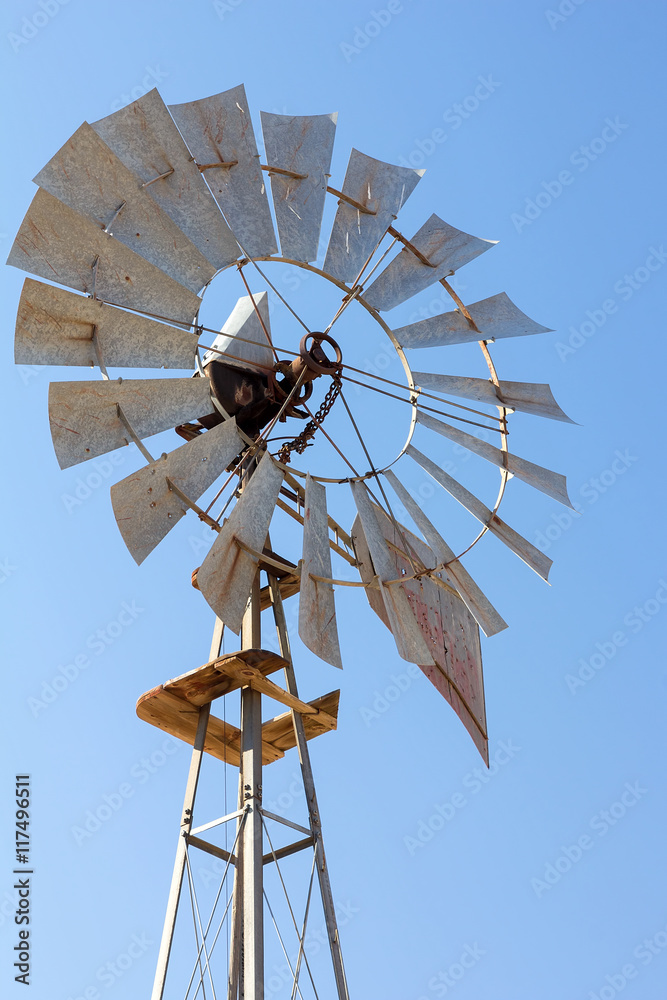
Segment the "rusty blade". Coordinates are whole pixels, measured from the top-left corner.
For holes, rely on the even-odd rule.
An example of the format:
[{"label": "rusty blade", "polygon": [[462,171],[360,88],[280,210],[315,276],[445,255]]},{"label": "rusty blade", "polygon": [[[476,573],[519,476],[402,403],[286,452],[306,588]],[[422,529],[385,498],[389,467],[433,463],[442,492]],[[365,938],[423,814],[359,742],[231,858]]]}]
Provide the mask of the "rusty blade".
[{"label": "rusty blade", "polygon": [[414,460],[479,521],[488,526],[489,530],[495,535],[544,580],[547,581],[552,562],[544,553],[504,522],[469,491],[445,472],[430,459],[410,444],[405,452]]},{"label": "rusty blade", "polygon": [[175,322],[190,324],[198,309],[201,301],[194,293],[134,252],[86,218],[41,188],[35,196],[22,223],[9,255],[7,263],[43,278],[57,282],[115,304],[166,317]]},{"label": "rusty blade", "polygon": [[455,554],[403,485],[391,470],[386,470],[385,475],[399,498],[426,540],[435,558],[435,562],[429,568],[446,563],[438,575],[456,590],[483,631],[489,637],[507,628],[507,624],[502,618],[460,562],[455,558]]},{"label": "rusty blade", "polygon": [[111,487],[111,500],[118,526],[126,545],[136,562],[140,564],[185,514],[188,508],[168,486],[168,479],[193,502],[197,501],[242,450],[244,445],[236,427],[236,421],[232,418],[202,434]]},{"label": "rusty blade", "polygon": [[365,301],[377,310],[388,310],[400,304],[441,279],[451,274],[496,244],[498,242],[477,238],[457,229],[433,214],[416,234],[410,239],[410,243],[427,259],[432,266],[428,266],[417,257],[411,249],[405,247],[398,255],[378,276],[363,294]]},{"label": "rusty blade", "polygon": [[337,628],[333,585],[313,578],[311,574],[331,580],[332,574],[325,487],[314,480],[308,475],[306,479],[304,518],[303,551],[299,605],[299,635],[306,646],[319,657],[334,666],[342,668]]},{"label": "rusty blade", "polygon": [[[433,666],[420,665],[421,670],[451,706],[464,724],[484,760],[488,763],[488,744],[479,628],[458,594],[426,577],[408,580],[403,587],[435,662]],[[398,530],[388,517],[376,508],[377,516],[390,549],[396,577],[409,576],[413,573],[410,555],[424,565],[434,562],[434,555],[426,544],[403,526]],[[352,530],[362,580],[368,585],[373,582],[374,570],[358,514]],[[379,590],[367,586],[366,594],[371,606],[387,627],[392,628]]]},{"label": "rusty blade", "polygon": [[[215,360],[262,372],[273,367],[274,357],[266,335],[270,333],[270,322],[267,292],[262,292],[239,298],[232,312],[223,325],[221,333],[215,339],[212,346],[215,350],[207,350],[203,357],[203,366]],[[227,350],[233,357],[226,357]]]},{"label": "rusty blade", "polygon": [[209,261],[217,271],[238,258],[240,252],[236,242],[158,91],[154,89],[136,101],[105,118],[93,123],[92,127],[117,156],[141,181],[147,193]]},{"label": "rusty blade", "polygon": [[128,431],[118,414],[119,405],[136,434],[141,439],[207,414],[212,410],[208,380],[203,378],[176,378],[172,379],[154,379],[51,383],[49,394],[49,416],[54,447],[61,468],[67,468],[128,444]]},{"label": "rusty blade", "polygon": [[425,348],[472,342],[482,339],[491,340],[553,332],[530,319],[516,307],[504,292],[474,303],[467,307],[480,333],[473,330],[461,312],[456,310],[416,322],[393,331],[401,346],[407,349]]},{"label": "rusty blade", "polygon": [[197,574],[197,583],[207,602],[227,627],[238,635],[258,567],[258,558],[246,550],[263,553],[271,520],[283,478],[283,473],[267,451],[260,462],[211,548]]},{"label": "rusty blade", "polygon": [[573,509],[567,493],[566,478],[562,475],[537,465],[510,453],[503,452],[498,448],[467,433],[420,412],[417,417],[417,422],[430,429],[437,432],[502,469],[506,468],[513,475],[554,499]]},{"label": "rusty blade", "polygon": [[386,541],[379,524],[376,512],[363,482],[351,482],[351,488],[365,537],[380,584],[380,588],[386,611],[399,655],[404,659],[418,664],[433,665],[434,661],[401,584],[385,585],[389,581],[397,579],[393,562]]},{"label": "rusty blade", "polygon": [[[223,93],[193,102],[169,106],[170,111],[197,164],[206,167],[205,178],[233,233],[245,252],[252,257],[268,256],[277,252],[277,248],[266,189],[244,87],[240,85]],[[228,166],[208,167],[213,163],[228,164]]]},{"label": "rusty blade", "polygon": [[92,367],[100,363],[109,367],[194,369],[197,339],[194,334],[122,310],[96,300],[27,278],[24,283],[18,309],[15,343],[15,363],[29,365],[42,364],[84,366]]},{"label": "rusty blade", "polygon": [[353,149],[350,157],[342,190],[343,194],[367,208],[372,214],[365,213],[344,201],[340,201],[334,221],[323,269],[341,282],[350,282],[355,280],[364,264],[376,247],[425,171],[395,166],[373,158]]},{"label": "rusty blade", "polygon": [[260,112],[267,164],[305,177],[297,178],[270,171],[272,195],[282,255],[294,260],[308,262],[317,260],[319,239],[334,142],[337,114],[309,116],[289,116]]},{"label": "rusty blade", "polygon": [[453,395],[511,409],[566,422],[574,423],[561,409],[554,398],[549,385],[508,381],[500,381],[498,388],[489,380],[412,371],[415,383],[425,389],[431,389],[443,394]]},{"label": "rusty blade", "polygon": [[34,179],[37,184],[65,204],[88,218],[102,229],[106,228],[115,238],[193,292],[198,292],[215,275],[215,269],[197,248],[142,187],[140,179],[126,167],[89,124],[84,122]]}]

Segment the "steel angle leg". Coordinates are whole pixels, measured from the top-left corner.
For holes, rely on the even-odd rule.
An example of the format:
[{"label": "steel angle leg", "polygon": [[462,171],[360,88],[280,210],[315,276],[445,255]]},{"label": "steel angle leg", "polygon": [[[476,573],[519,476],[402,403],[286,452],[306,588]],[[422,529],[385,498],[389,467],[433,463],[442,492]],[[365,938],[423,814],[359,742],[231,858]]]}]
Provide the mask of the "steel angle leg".
[{"label": "steel angle leg", "polygon": [[186,787],[180,833],[159,953],[151,1000],[163,1000],[165,984],[186,862],[187,840],[192,824],[192,817],[204,748],[206,731],[210,713],[210,703],[200,708],[194,745]]},{"label": "steel angle leg", "polygon": [[[293,711],[292,716],[309,814],[311,830],[313,838],[318,877],[339,1000],[350,1000],[343,962],[342,953],[329,875],[325,857],[320,819],[312,770],[302,716]],[[286,686],[289,693],[298,698],[298,690],[291,655],[288,633],[278,579],[269,574],[268,578],[271,599],[278,636],[281,656],[289,663],[285,670]]]}]

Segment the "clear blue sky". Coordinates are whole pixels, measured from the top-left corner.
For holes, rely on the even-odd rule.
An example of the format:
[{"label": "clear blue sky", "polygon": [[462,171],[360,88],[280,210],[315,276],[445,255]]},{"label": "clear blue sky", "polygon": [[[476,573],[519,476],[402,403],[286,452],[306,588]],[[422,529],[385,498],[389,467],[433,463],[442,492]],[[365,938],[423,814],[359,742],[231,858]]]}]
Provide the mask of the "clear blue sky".
[{"label": "clear blue sky", "polygon": [[[661,997],[667,975],[664,742],[667,575],[664,542],[664,285],[667,239],[664,199],[664,5],[655,3],[424,1],[319,4],[262,0],[171,2],[12,0],[2,10],[3,131],[1,244],[6,256],[34,192],[33,177],[83,121],[95,122],[156,85],[169,104],[210,96],[244,81],[259,134],[259,110],[304,114],[340,111],[331,182],[340,187],[350,148],[427,170],[400,219],[409,236],[434,212],[462,230],[500,243],[457,275],[455,286],[467,304],[502,291],[553,333],[498,343],[493,353],[502,379],[547,382],[575,426],[519,415],[513,421],[513,451],[567,475],[577,515],[513,479],[503,509],[506,520],[555,559],[549,588],[491,538],[471,552],[468,566],[511,627],[483,644],[492,766],[487,773],[464,727],[423,676],[412,677],[360,591],[341,588],[338,603],[345,671],[335,671],[293,642],[302,689],[309,698],[341,686],[339,730],[311,744],[351,995],[403,1000],[455,995],[460,1000],[608,1000],[619,993],[637,1000]],[[136,567],[117,533],[108,488],[142,463],[129,448],[90,465],[59,471],[49,436],[46,402],[49,380],[88,378],[84,370],[14,368],[12,339],[23,274],[5,267],[2,280],[3,535],[0,549],[4,663],[0,824],[0,980],[3,997],[24,995],[13,979],[13,781],[20,772],[33,776],[33,1000],[149,996],[169,883],[189,753],[134,717],[134,701],[146,690],[207,660],[213,615],[188,580],[211,539],[189,516],[141,567]],[[267,772],[266,795],[297,822],[306,816],[293,779],[299,762],[290,755]],[[209,819],[235,798],[235,777],[219,765],[206,769],[201,810]],[[485,377],[478,355],[459,348],[424,359],[432,370]],[[437,293],[425,293],[390,316],[395,326],[450,307]],[[361,363],[384,365],[382,334],[366,325],[356,347]],[[440,493],[429,493],[423,507],[443,528],[460,524]],[[221,283],[208,318],[219,327],[240,291]],[[90,837],[77,832],[106,798],[117,806]],[[266,968],[277,1000],[290,994],[275,970],[283,963],[272,943]],[[296,535],[277,527],[273,545],[296,559]],[[68,669],[73,679],[45,708],[35,704]],[[315,312],[321,290],[305,283],[298,301]],[[438,457],[465,463],[447,445],[422,437]],[[339,516],[349,528],[352,505],[343,497]],[[314,936],[309,951],[316,966],[323,954]]]}]

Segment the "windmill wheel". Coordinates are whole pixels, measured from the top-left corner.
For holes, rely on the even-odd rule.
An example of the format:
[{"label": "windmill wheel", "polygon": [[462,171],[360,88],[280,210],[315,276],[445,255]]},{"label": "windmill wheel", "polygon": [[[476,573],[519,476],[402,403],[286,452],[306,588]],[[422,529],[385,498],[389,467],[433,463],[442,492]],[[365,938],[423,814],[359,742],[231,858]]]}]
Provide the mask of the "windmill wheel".
[{"label": "windmill wheel", "polygon": [[[448,283],[448,277],[495,244],[457,230],[434,214],[408,239],[393,225],[424,172],[390,165],[353,150],[341,188],[328,185],[337,116],[261,115],[267,163],[261,164],[243,86],[209,98],[168,108],[155,90],[94,125],[84,123],[35,178],[39,187],[10,253],[9,263],[74,291],[26,278],[18,309],[16,363],[97,366],[102,379],[51,384],[49,414],[55,451],[63,469],[134,442],[148,463],[111,489],[114,512],[129,552],[140,563],[191,508],[218,533],[197,575],[197,585],[226,626],[238,633],[276,504],[304,523],[299,628],[304,643],[325,661],[342,666],[335,617],[331,548],[359,568],[369,602],[392,631],[400,656],[419,665],[457,711],[485,756],[487,745],[478,626],[489,636],[507,626],[453,551],[399,479],[400,462],[417,463],[478,522],[467,550],[490,531],[546,580],[552,561],[496,515],[509,477],[516,477],[569,506],[564,478],[508,451],[508,417],[514,411],[568,421],[546,385],[499,380],[488,346],[496,339],[545,333],[502,292],[466,307]],[[405,429],[391,458],[374,464],[374,443],[362,434],[345,391],[353,384],[403,404]],[[429,432],[441,435],[501,470],[498,497],[489,507],[427,456]],[[272,261],[318,275],[338,296],[336,309],[312,329],[271,282],[268,271]],[[338,336],[342,316],[362,311],[380,327],[403,369],[403,382],[370,374],[355,364],[355,338]],[[478,342],[489,371],[488,380],[412,370],[407,356],[412,350]],[[382,315],[437,282],[452,296],[453,310],[393,330]],[[202,296],[218,272],[237,270],[242,293],[219,332],[201,323]],[[235,488],[237,472],[246,483],[226,522],[196,503],[225,472]],[[331,483],[351,490],[358,514],[350,535],[336,525],[332,541],[325,489]],[[344,412],[359,444],[354,461],[327,430],[329,412]],[[110,368],[190,368],[196,377],[110,379]],[[174,427],[187,443],[154,460],[144,443],[148,437]],[[325,437],[343,465],[334,475],[311,465],[309,447]],[[291,313],[295,329],[273,339],[268,295],[274,294]],[[315,266],[327,195],[338,201],[323,266]],[[424,539],[397,523],[386,487],[409,513]],[[497,438],[494,445],[473,433],[481,426]],[[264,176],[270,177],[276,235]],[[307,405],[317,393],[319,410]]]}]

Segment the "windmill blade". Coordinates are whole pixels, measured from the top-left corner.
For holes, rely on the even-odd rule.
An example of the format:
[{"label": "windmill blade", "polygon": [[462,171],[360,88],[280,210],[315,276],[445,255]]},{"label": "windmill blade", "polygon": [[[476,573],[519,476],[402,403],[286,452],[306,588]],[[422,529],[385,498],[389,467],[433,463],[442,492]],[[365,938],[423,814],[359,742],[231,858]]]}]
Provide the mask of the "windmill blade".
[{"label": "windmill blade", "polygon": [[574,510],[567,494],[566,479],[563,475],[551,471],[498,448],[467,433],[420,412],[417,416],[417,422],[430,429],[437,432],[502,469],[506,469],[518,478]]},{"label": "windmill blade", "polygon": [[500,293],[466,307],[481,334],[473,330],[461,312],[457,310],[422,320],[392,331],[402,347],[409,349],[424,348],[487,340],[492,340],[538,334],[553,331],[533,321],[518,309],[505,293]]},{"label": "windmill blade", "polygon": [[451,226],[434,214],[409,241],[432,265],[427,267],[408,247],[403,248],[396,258],[383,270],[363,294],[365,301],[377,310],[388,310],[400,304],[441,279],[452,274],[458,269],[495,245],[498,241],[490,241],[471,236]]},{"label": "windmill blade", "polygon": [[88,219],[40,188],[35,196],[22,223],[6,263],[26,271],[119,305],[161,316],[190,325],[202,301],[191,291],[102,230]]},{"label": "windmill blade", "polygon": [[334,666],[342,668],[336,620],[334,589],[332,584],[312,578],[311,574],[331,579],[332,571],[325,487],[306,475],[303,547],[298,627],[299,635],[306,646],[319,657]]},{"label": "windmill blade", "polygon": [[500,381],[498,388],[490,380],[444,375],[413,371],[413,377],[416,384],[426,389],[432,389],[440,393],[457,396],[498,406],[503,406],[516,410],[565,422],[574,423],[561,409],[554,398],[549,385],[508,381]]},{"label": "windmill blade", "polygon": [[341,282],[353,282],[422,176],[425,171],[395,166],[373,158],[353,149],[350,157],[342,190],[343,194],[367,208],[369,212],[363,212],[358,208],[341,200],[335,217],[323,269]]},{"label": "windmill blade", "polygon": [[15,344],[15,363],[27,365],[43,364],[85,366],[100,365],[114,367],[194,369],[197,343],[197,335],[113,307],[105,303],[27,278],[24,283],[17,316]]},{"label": "windmill blade", "polygon": [[544,580],[548,582],[548,574],[553,563],[544,553],[504,522],[469,491],[450,476],[430,459],[410,444],[405,452],[414,460],[478,520],[483,524]]},{"label": "windmill blade", "polygon": [[455,589],[487,637],[494,635],[508,627],[505,622],[460,562],[456,558],[454,553],[403,485],[391,470],[387,470],[385,474],[392,487],[426,540],[436,559],[437,564],[447,563],[441,572],[446,582]]},{"label": "windmill blade", "polygon": [[113,235],[117,239],[191,291],[198,292],[215,275],[215,270],[202,254],[142,188],[139,178],[128,169],[108,147],[89,124],[84,123],[55,155],[34,179],[39,186]]},{"label": "windmill blade", "polygon": [[138,437],[142,439],[209,413],[212,409],[208,380],[203,378],[176,378],[172,379],[154,379],[51,383],[49,394],[49,416],[54,447],[60,467],[64,469],[129,444],[129,432],[118,412],[119,406]]},{"label": "windmill blade", "polygon": [[380,582],[380,588],[384,604],[399,655],[404,659],[418,664],[433,665],[434,662],[416,618],[409,603],[405,592],[400,584],[385,586],[388,581],[396,579],[395,571],[386,541],[379,524],[365,484],[353,481],[350,484],[374,567]]},{"label": "windmill blade", "polygon": [[[268,256],[277,252],[277,248],[264,180],[244,87],[240,85],[220,94],[193,102],[169,106],[170,111],[197,164],[206,168],[206,180],[232,231],[245,252],[252,257]],[[222,164],[215,167],[210,164]]]},{"label": "windmill blade", "polygon": [[306,176],[297,178],[270,171],[272,194],[282,255],[293,260],[307,262],[316,260],[336,128],[337,114],[310,116],[289,116],[260,112],[268,166]]},{"label": "windmill blade", "polygon": [[[283,480],[283,472],[266,451],[244,489],[230,516],[223,526],[197,574],[197,583],[207,602],[228,628],[239,634],[247,603],[259,564],[259,555],[264,549],[271,519]],[[254,556],[247,548],[258,554]]]},{"label": "windmill blade", "polygon": [[[434,660],[434,665],[420,665],[420,669],[451,706],[462,721],[484,760],[488,763],[488,745],[480,636],[478,625],[457,593],[426,576],[419,579],[409,579],[402,584]],[[410,576],[412,572],[410,554],[417,557],[423,565],[432,565],[436,559],[427,544],[402,525],[399,530],[383,511],[374,508],[391,552],[395,577]],[[374,579],[374,570],[358,514],[351,530],[362,579],[368,586]],[[379,590],[367,586],[366,595],[371,607],[390,630],[390,622]]]},{"label": "windmill blade", "polygon": [[111,487],[111,500],[118,526],[126,545],[136,562],[140,564],[185,514],[188,508],[169,487],[168,480],[195,503],[243,449],[244,445],[236,426],[236,421],[232,418],[202,434]]},{"label": "windmill blade", "polygon": [[105,118],[93,123],[92,127],[119,159],[141,180],[143,189],[201,252],[216,270],[223,268],[238,258],[240,252],[236,242],[158,91],[154,89],[133,103]]},{"label": "windmill blade", "polygon": [[262,372],[272,368],[274,364],[274,357],[267,335],[270,337],[270,323],[267,292],[262,292],[239,298],[231,314],[224,324],[221,333],[215,339],[212,346],[215,350],[207,350],[203,357],[203,365],[216,360]]}]

